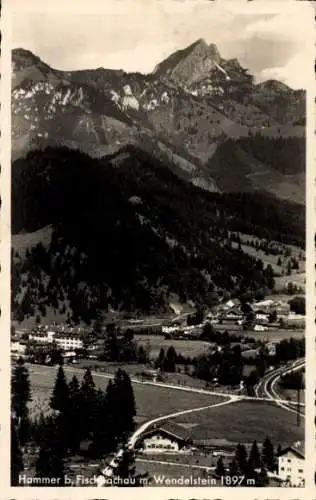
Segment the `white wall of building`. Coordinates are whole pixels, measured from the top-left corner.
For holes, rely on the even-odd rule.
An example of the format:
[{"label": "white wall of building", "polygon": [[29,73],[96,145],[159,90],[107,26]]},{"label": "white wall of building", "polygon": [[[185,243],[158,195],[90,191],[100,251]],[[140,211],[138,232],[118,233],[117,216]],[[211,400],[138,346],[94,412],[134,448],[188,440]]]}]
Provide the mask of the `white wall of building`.
[{"label": "white wall of building", "polygon": [[38,342],[45,343],[49,344],[55,341],[58,346],[65,350],[69,350],[80,349],[83,347],[83,342],[80,338],[74,337],[67,337],[66,335],[62,337],[56,336],[53,332],[49,332],[45,335],[39,334],[30,334],[29,339]]},{"label": "white wall of building", "polygon": [[297,456],[292,452],[290,451],[283,455],[278,458],[278,472],[279,478],[283,481],[288,481],[294,486],[298,486],[303,484],[304,480],[304,459]]},{"label": "white wall of building", "polygon": [[162,435],[163,434],[156,434],[150,437],[145,438],[142,444],[143,452],[148,453],[164,453],[170,451],[176,452],[179,451],[179,445],[177,441]]},{"label": "white wall of building", "polygon": [[11,342],[11,351],[14,352],[22,354],[24,354],[26,350],[26,345],[19,342]]}]

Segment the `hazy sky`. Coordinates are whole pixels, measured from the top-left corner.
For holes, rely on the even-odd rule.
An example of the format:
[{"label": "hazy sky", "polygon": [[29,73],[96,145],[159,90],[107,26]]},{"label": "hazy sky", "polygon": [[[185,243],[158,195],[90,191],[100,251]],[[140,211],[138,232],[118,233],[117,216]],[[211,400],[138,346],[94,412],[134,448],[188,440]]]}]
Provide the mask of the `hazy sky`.
[{"label": "hazy sky", "polygon": [[[299,11],[286,8],[282,13],[258,13],[254,2],[237,9],[233,9],[198,0],[104,0],[102,4],[95,0],[76,1],[76,11],[74,11],[74,0],[56,0],[53,6],[39,0],[11,0],[15,11],[12,17],[12,39],[13,47],[22,47],[32,51],[53,67],[66,70],[102,67],[121,69],[128,71],[150,72],[156,64],[175,50],[185,47],[200,37],[217,45],[223,58],[237,57],[242,64],[255,74],[257,81],[273,78],[281,80],[294,88],[305,87],[307,66],[311,59],[310,54],[312,22],[308,22],[307,12],[302,6]],[[80,14],[80,4],[84,10]],[[298,2],[301,6],[306,2]]]}]

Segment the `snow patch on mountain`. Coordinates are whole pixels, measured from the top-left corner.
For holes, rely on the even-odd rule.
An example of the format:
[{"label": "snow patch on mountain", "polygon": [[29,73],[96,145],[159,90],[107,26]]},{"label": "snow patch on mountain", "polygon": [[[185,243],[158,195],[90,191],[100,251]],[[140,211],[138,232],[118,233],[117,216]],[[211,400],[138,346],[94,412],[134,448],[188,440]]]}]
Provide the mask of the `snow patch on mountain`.
[{"label": "snow patch on mountain", "polygon": [[[43,122],[53,120],[58,111],[65,112],[68,106],[84,108],[83,103],[83,91],[81,87],[72,91],[70,87],[65,86],[63,89],[59,89],[51,83],[43,81],[34,83],[28,89],[20,88],[15,88],[12,92],[12,112],[15,117],[23,117],[26,121],[30,122],[30,130],[35,133],[41,120],[43,128]],[[41,129],[35,134],[39,137],[47,137],[47,131]],[[15,135],[15,130],[13,126],[12,131],[13,139]]]}]

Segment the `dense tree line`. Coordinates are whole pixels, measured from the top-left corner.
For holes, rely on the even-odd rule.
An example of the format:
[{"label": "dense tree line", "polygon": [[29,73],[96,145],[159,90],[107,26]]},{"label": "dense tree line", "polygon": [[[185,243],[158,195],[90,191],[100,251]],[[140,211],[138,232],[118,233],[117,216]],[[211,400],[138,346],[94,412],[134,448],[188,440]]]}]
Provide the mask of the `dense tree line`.
[{"label": "dense tree line", "polygon": [[301,371],[296,371],[298,372],[294,372],[288,373],[282,376],[279,383],[284,389],[294,390],[303,389],[305,388],[305,386],[303,374]]},{"label": "dense tree line", "polygon": [[279,342],[276,346],[276,352],[275,361],[278,363],[286,362],[296,360],[294,359],[300,358],[305,356],[305,338],[299,339],[289,338],[291,339],[284,339]]},{"label": "dense tree line", "polygon": [[[124,370],[118,370],[113,379],[109,381],[106,390],[96,389],[91,371],[87,369],[80,384],[76,376],[67,382],[62,366],[58,370],[50,401],[50,407],[54,412],[48,416],[41,415],[34,421],[29,420],[27,408],[27,404],[30,399],[30,391],[28,371],[21,359],[14,370],[12,381],[11,468],[11,477],[12,485],[18,485],[18,478],[24,467],[22,450],[25,445],[33,444],[39,448],[38,457],[36,463],[36,477],[49,478],[58,478],[58,486],[63,486],[67,458],[79,452],[82,441],[88,440],[89,445],[86,452],[90,457],[98,458],[116,450],[124,444],[135,427],[136,408],[133,390],[129,376]],[[133,466],[131,454],[126,451],[126,457],[123,453],[122,473],[133,472]],[[119,475],[121,471],[115,471]]]},{"label": "dense tree line", "polygon": [[255,158],[264,163],[273,167],[274,170],[283,174],[291,175],[304,172],[305,170],[305,139],[296,137],[279,137],[271,139],[260,134],[255,134],[250,137],[244,138],[239,138],[237,142],[241,148]]},{"label": "dense tree line", "polygon": [[[239,443],[236,448],[235,455],[228,468],[225,467],[222,458],[219,458],[215,471],[217,476],[224,478],[224,483],[227,486],[254,486],[258,487],[263,486],[267,486],[269,483],[267,472],[275,472],[277,467],[275,450],[273,444],[267,436],[262,445],[261,450],[259,447],[257,441],[254,441],[251,448],[248,453],[245,446]],[[242,484],[234,483],[232,480],[233,476],[238,482],[238,478],[243,477]],[[228,480],[225,481],[225,476]]]},{"label": "dense tree line", "polygon": [[305,309],[305,297],[297,296],[299,297],[295,297],[289,301],[290,306],[290,310],[296,313],[297,314],[305,315],[306,310]]},{"label": "dense tree line", "polygon": [[212,342],[216,343],[217,345],[222,346],[228,345],[231,343],[239,343],[243,341],[250,343],[255,343],[255,339],[251,337],[240,335],[233,333],[229,333],[228,330],[222,331],[217,331],[211,323],[206,323],[203,327],[201,334],[199,338],[201,340]]},{"label": "dense tree line", "polygon": [[[241,348],[240,343],[243,337],[227,333],[217,332],[212,325],[206,324],[203,329],[201,339],[216,343],[222,347],[221,351],[201,355],[190,360],[194,367],[192,375],[205,381],[210,382],[215,379],[219,384],[224,385],[237,386],[242,380],[249,395],[253,395],[253,387],[257,384],[259,380],[270,366],[276,366],[305,356],[305,343],[304,339],[284,339],[276,344],[276,351],[275,355],[270,355],[263,343],[257,350],[256,355],[252,358],[244,358],[241,353]],[[244,376],[244,365],[253,365],[254,369],[249,375]],[[247,338],[247,343],[254,343],[254,339]]]},{"label": "dense tree line", "polygon": [[[26,158],[18,160],[12,165],[12,232],[33,231],[49,224],[53,225],[52,241],[46,248],[40,243],[29,250],[23,258],[13,253],[12,288],[12,311],[18,320],[34,315],[40,317],[46,315],[48,307],[77,321],[82,320],[88,323],[101,311],[106,311],[109,307],[135,312],[166,311],[169,293],[176,293],[183,302],[190,299],[198,303],[208,303],[214,293],[236,295],[246,290],[273,287],[273,280],[265,271],[261,262],[233,247],[229,237],[229,230],[240,231],[276,239],[299,240],[302,229],[300,212],[294,204],[284,204],[261,195],[208,193],[181,180],[167,167],[142,151],[130,147],[113,157],[95,160],[81,153],[64,148],[30,152]],[[118,162],[121,168],[114,168]]]},{"label": "dense tree line", "polygon": [[221,351],[216,351],[209,354],[203,355],[193,359],[194,370],[193,371],[192,376],[210,382],[215,379],[219,384],[224,385],[234,386],[239,384],[243,378],[243,370],[244,362],[241,353],[240,344],[233,347],[229,345],[224,347]]}]

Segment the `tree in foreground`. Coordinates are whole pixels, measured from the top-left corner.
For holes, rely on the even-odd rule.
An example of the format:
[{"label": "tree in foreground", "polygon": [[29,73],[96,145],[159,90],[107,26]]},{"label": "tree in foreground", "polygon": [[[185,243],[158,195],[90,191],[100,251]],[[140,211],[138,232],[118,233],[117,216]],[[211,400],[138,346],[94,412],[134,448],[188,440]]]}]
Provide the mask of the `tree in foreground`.
[{"label": "tree in foreground", "polygon": [[266,470],[271,472],[275,471],[276,467],[275,454],[273,445],[268,437],[266,437],[263,443],[262,450],[262,460],[264,467],[265,465]]},{"label": "tree in foreground", "polygon": [[221,477],[221,476],[225,476],[226,472],[222,458],[220,457],[217,462],[216,468],[215,471],[217,475]]},{"label": "tree in foreground", "polygon": [[75,374],[69,384],[69,403],[66,414],[67,439],[70,451],[74,453],[78,451],[80,444],[82,433],[83,421],[82,423],[81,404],[81,398],[80,385],[78,380]]},{"label": "tree in foreground", "polygon": [[236,449],[235,456],[235,457],[240,473],[245,474],[247,473],[248,467],[247,452],[245,446],[241,444],[238,444]]},{"label": "tree in foreground", "polygon": [[14,422],[11,422],[11,486],[19,486],[19,476],[21,472],[22,472],[24,468],[22,452],[21,451],[17,431]]},{"label": "tree in foreground", "polygon": [[114,473],[116,477],[122,480],[122,482],[119,486],[127,486],[133,487],[138,486],[144,486],[146,482],[149,478],[147,473],[143,474],[136,474],[135,455],[135,451],[128,449],[126,445],[124,445],[123,450],[123,454],[119,460],[118,466],[115,469]]},{"label": "tree in foreground", "polygon": [[257,487],[261,487],[268,486],[269,484],[269,480],[267,472],[265,468],[266,467],[261,467],[261,469],[256,478],[256,482],[255,486]]},{"label": "tree in foreground", "polygon": [[117,429],[116,412],[116,396],[113,382],[110,378],[104,395],[101,391],[97,393],[98,413],[95,428],[93,434],[93,444],[91,450],[94,457],[98,457],[116,450],[118,445],[118,438],[116,430]]},{"label": "tree in foreground", "polygon": [[134,418],[136,414],[136,407],[134,393],[129,375],[123,370],[119,369],[115,374],[113,391],[115,395],[112,410],[115,416],[115,420],[114,424],[116,429],[116,434],[120,440],[125,441],[127,437],[135,428]]},{"label": "tree in foreground", "polygon": [[[42,446],[39,452],[39,455],[36,464],[36,477],[44,479],[54,479],[55,483],[54,486],[64,486],[64,479],[65,475],[64,462],[62,458],[54,447],[50,447]],[[44,484],[41,486],[52,486],[49,484]]]},{"label": "tree in foreground", "polygon": [[69,389],[66,380],[63,368],[60,365],[59,367],[52,396],[50,402],[50,407],[55,410],[58,410],[60,413],[65,414],[67,410],[69,403]]},{"label": "tree in foreground", "polygon": [[[25,431],[28,426],[28,417],[29,413],[27,403],[31,400],[31,396],[29,374],[22,358],[19,358],[13,372],[11,382],[11,397],[13,418],[15,419],[18,432],[18,438],[21,444],[25,442],[27,437]],[[20,436],[20,430],[23,431]]]},{"label": "tree in foreground", "polygon": [[22,358],[19,358],[13,372],[11,383],[12,404],[12,408],[16,416],[20,417],[25,415],[27,402],[31,399],[29,376],[28,371]]},{"label": "tree in foreground", "polygon": [[255,470],[256,469],[260,469],[262,464],[261,459],[260,453],[258,447],[256,439],[253,443],[250,453],[248,463],[250,468]]},{"label": "tree in foreground", "polygon": [[83,378],[80,389],[81,399],[81,409],[82,431],[83,433],[82,438],[85,438],[89,436],[93,430],[97,416],[96,415],[97,408],[96,407],[96,390],[94,381],[89,367],[85,372]]},{"label": "tree in foreground", "polygon": [[[235,457],[231,462],[229,468],[229,476],[232,477],[240,475],[239,467],[237,461]],[[231,486],[233,486],[232,484]]]}]

